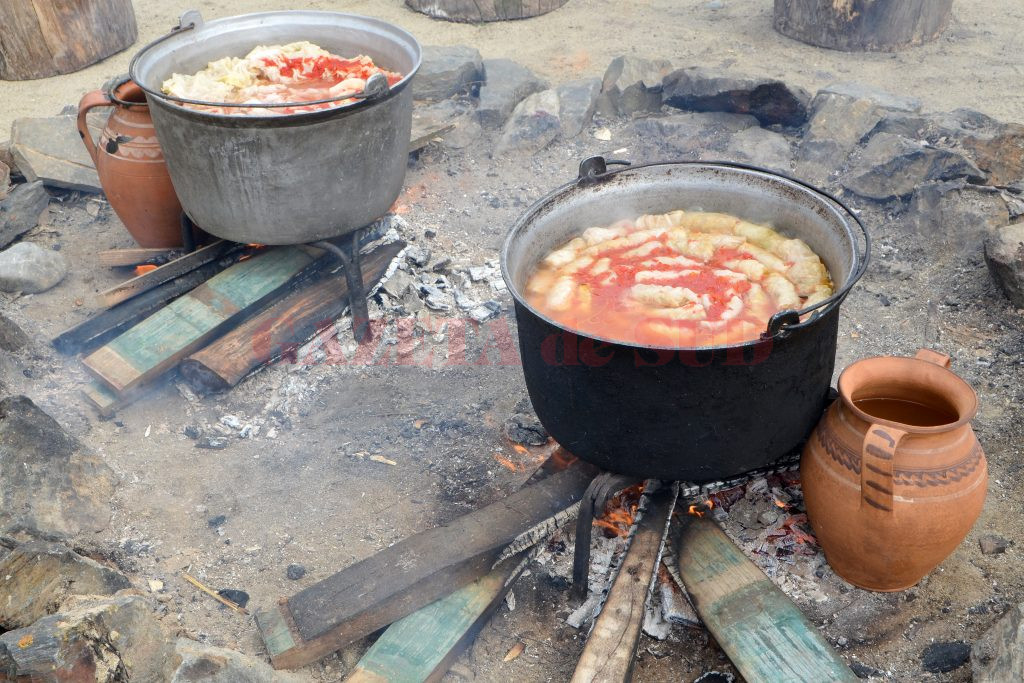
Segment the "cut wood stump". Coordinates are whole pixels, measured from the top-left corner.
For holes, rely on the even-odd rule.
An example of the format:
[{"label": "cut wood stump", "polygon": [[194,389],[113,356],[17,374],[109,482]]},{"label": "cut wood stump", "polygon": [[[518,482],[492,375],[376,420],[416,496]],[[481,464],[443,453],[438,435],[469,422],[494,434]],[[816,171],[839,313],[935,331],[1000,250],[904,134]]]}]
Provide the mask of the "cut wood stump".
[{"label": "cut wood stump", "polygon": [[774,0],[774,28],[781,34],[811,45],[849,52],[868,51],[895,51],[908,46],[919,45],[937,38],[949,23],[953,0]]},{"label": "cut wood stump", "polygon": [[0,3],[0,80],[24,80],[42,78],[74,72],[132,46],[137,38],[137,24],[131,0],[12,0]]},{"label": "cut wood stump", "polygon": [[469,23],[488,22],[529,18],[550,12],[564,5],[569,0],[406,0],[407,7],[435,18],[454,22]]}]

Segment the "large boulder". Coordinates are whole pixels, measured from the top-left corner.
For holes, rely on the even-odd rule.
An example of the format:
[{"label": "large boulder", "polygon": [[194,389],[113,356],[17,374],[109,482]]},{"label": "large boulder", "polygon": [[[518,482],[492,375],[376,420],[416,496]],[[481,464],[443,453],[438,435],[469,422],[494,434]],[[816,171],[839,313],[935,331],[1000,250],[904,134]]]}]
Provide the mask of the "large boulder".
[{"label": "large boulder", "polygon": [[630,56],[614,58],[607,68],[602,81],[602,87],[597,110],[606,117],[629,116],[636,113],[657,111],[661,109],[663,80],[671,70],[671,63],[666,60],[653,60]]},{"label": "large boulder", "polygon": [[717,112],[713,113],[683,113],[660,117],[651,117],[637,120],[631,127],[650,155],[685,159],[708,158],[717,155],[712,152],[724,152],[730,141],[736,134],[757,126],[757,120],[750,116]]},{"label": "large boulder", "polygon": [[678,70],[666,76],[663,86],[663,103],[682,110],[705,112],[723,112],[752,115],[764,126],[776,124],[788,127],[798,127],[806,121],[810,95],[804,90],[775,79],[733,77],[724,73],[698,67],[692,67]]},{"label": "large boulder", "polygon": [[528,96],[547,88],[547,83],[521,64],[509,59],[490,59],[483,62],[486,80],[479,91],[479,105],[476,111],[477,118],[480,124],[486,127],[499,128],[503,125],[515,107]]},{"label": "large boulder", "polygon": [[970,657],[973,683],[1008,683],[1012,681],[1024,681],[1024,604],[1018,604],[993,625],[981,638],[972,645]]},{"label": "large boulder", "polygon": [[12,126],[11,148],[17,167],[29,182],[41,180],[48,186],[90,192],[102,192],[100,182],[92,160],[83,144],[78,130],[75,116],[64,115],[50,118],[23,118],[15,120]]},{"label": "large boulder", "polygon": [[[0,248],[7,246],[12,241],[37,225],[42,212],[47,208],[49,201],[49,196],[40,180],[30,183],[19,184],[4,198],[2,189],[0,189]],[[2,173],[0,173],[0,186],[3,185]]]},{"label": "large boulder", "polygon": [[28,242],[19,242],[0,253],[0,289],[7,292],[38,293],[48,290],[63,280],[67,272],[67,262],[59,252]]},{"label": "large boulder", "polygon": [[727,139],[722,152],[710,151],[702,156],[707,159],[722,159],[741,162],[788,174],[792,172],[793,148],[790,141],[784,135],[755,126],[752,126],[736,133]]},{"label": "large boulder", "polygon": [[102,531],[107,527],[111,516],[109,502],[116,486],[116,477],[110,468],[94,453],[66,432],[57,422],[23,395],[0,400],[0,534],[22,529],[48,535],[67,537]]},{"label": "large boulder", "polygon": [[556,90],[549,89],[531,95],[522,101],[515,109],[505,126],[496,148],[496,154],[518,153],[523,154],[534,154],[547,146],[561,134],[560,103]]},{"label": "large boulder", "polygon": [[231,650],[202,644],[188,639],[181,638],[176,641],[166,679],[170,683],[283,683],[300,680],[291,674],[276,671],[264,662]]},{"label": "large boulder", "polygon": [[17,547],[0,562],[0,594],[6,597],[0,601],[0,629],[8,630],[26,627],[43,617],[57,612],[62,604],[72,595],[95,595],[108,596],[131,586],[129,580],[119,572],[80,555],[61,545],[40,541],[34,541]]},{"label": "large boulder", "polygon": [[596,109],[597,100],[600,94],[602,81],[597,77],[567,82],[557,87],[556,91],[559,102],[559,116],[561,128],[561,137],[566,138],[572,138],[578,136],[591,122]]},{"label": "large boulder", "polygon": [[129,680],[155,683],[165,680],[172,648],[148,601],[137,595],[122,595],[105,600],[84,602],[80,605],[40,619],[30,626],[6,632],[0,638],[0,680],[23,681],[89,682],[116,683]]},{"label": "large boulder", "polygon": [[941,237],[947,245],[954,249],[966,248],[971,251],[976,251],[984,238],[1011,221],[1007,204],[1000,192],[994,188],[969,184],[960,179],[923,184],[916,189],[912,197],[909,209],[902,222],[923,237]]},{"label": "large boulder", "polygon": [[927,182],[963,178],[972,182],[982,182],[985,174],[963,155],[952,151],[935,147],[889,133],[875,133],[841,181],[845,188],[863,197],[880,200],[908,197],[919,185]]},{"label": "large boulder", "polygon": [[1016,223],[995,231],[985,240],[985,254],[987,263],[993,278],[1017,309],[1024,309],[1024,223]]},{"label": "large boulder", "polygon": [[465,46],[424,46],[421,66],[413,81],[414,99],[435,102],[461,94],[475,95],[484,79],[484,69],[483,60],[478,50]]}]

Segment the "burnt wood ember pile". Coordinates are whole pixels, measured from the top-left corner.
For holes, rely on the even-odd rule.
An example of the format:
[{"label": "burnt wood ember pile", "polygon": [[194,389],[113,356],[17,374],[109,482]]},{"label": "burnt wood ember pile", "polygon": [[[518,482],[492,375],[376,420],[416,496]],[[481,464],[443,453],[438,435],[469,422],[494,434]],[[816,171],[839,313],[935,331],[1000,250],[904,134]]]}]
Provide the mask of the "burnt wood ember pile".
[{"label": "burnt wood ember pile", "polygon": [[[804,648],[785,664],[836,665],[835,679],[1001,681],[1019,659],[1024,583],[1012,567],[1024,535],[1017,512],[1024,489],[1017,474],[1024,296],[1024,127],[971,111],[927,112],[914,99],[838,82],[813,94],[780,80],[624,55],[590,77],[553,85],[511,60],[485,60],[472,47],[427,47],[417,79],[407,183],[389,212],[370,226],[361,244],[371,342],[356,343],[343,272],[314,248],[213,242],[193,252],[125,250],[130,244],[85,161],[67,159],[81,143],[69,117],[20,121],[0,149],[0,245],[0,313],[0,386],[32,398],[0,401],[0,577],[12,599],[0,607],[0,675],[74,663],[88,651],[108,669],[142,680],[219,666],[228,673],[299,665],[298,680],[380,681],[413,667],[415,680],[626,680],[756,679],[763,653],[725,626],[744,619],[733,591],[761,597],[778,623],[796,625]],[[808,524],[793,462],[708,487],[607,478],[558,454],[535,417],[522,382],[512,305],[496,256],[502,235],[525,208],[572,175],[579,160],[598,155],[635,161],[719,159],[755,164],[799,177],[838,195],[865,222],[875,239],[875,262],[842,308],[837,368],[867,356],[911,353],[924,344],[945,350],[982,398],[975,426],[992,467],[987,511],[966,543],[918,586],[892,595],[862,592],[832,572]],[[184,336],[171,324],[120,350],[111,343],[156,316],[177,316],[212,300],[219,284],[258,267],[272,272],[223,316]],[[702,562],[710,557],[735,569],[736,582],[724,588]],[[161,339],[172,352],[156,358],[131,357]],[[101,422],[81,403],[80,391],[113,419]]]}]

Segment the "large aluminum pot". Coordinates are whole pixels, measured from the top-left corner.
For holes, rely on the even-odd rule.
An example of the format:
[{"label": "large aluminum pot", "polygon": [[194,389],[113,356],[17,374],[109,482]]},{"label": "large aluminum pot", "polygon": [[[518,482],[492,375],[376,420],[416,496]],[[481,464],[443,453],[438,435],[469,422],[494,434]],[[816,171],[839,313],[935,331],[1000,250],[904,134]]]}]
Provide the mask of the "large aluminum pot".
[{"label": "large aluminum pot", "polygon": [[[746,165],[709,162],[660,163],[607,172],[605,159],[593,158],[582,163],[580,177],[539,200],[513,225],[500,253],[504,279],[514,298],[524,375],[533,406],[544,427],[568,452],[608,470],[637,476],[702,483],[735,476],[769,464],[790,453],[806,439],[825,408],[835,361],[839,306],[867,266],[871,240],[857,218],[834,199],[798,181]],[[569,330],[529,305],[522,292],[539,259],[589,226],[606,226],[620,219],[681,209],[727,212],[750,221],[775,225],[782,233],[801,238],[822,258],[838,288],[834,296],[810,310],[777,314],[759,341],[729,346],[681,349],[630,344]]]},{"label": "large aluminum pot", "polygon": [[[186,213],[199,227],[219,237],[243,243],[296,244],[339,236],[364,226],[386,213],[401,191],[407,165],[412,109],[412,80],[421,62],[421,49],[415,38],[404,30],[377,19],[335,12],[283,11],[244,15],[204,22],[198,12],[189,11],[172,33],[144,47],[132,61],[129,74],[145,91],[174,187]],[[331,109],[287,115],[243,116],[211,113],[182,107],[161,93],[161,83],[174,73],[196,73],[211,61],[228,56],[243,56],[255,46],[299,41],[306,39],[340,56],[369,55],[379,66],[405,74],[400,82],[347,105]]]}]

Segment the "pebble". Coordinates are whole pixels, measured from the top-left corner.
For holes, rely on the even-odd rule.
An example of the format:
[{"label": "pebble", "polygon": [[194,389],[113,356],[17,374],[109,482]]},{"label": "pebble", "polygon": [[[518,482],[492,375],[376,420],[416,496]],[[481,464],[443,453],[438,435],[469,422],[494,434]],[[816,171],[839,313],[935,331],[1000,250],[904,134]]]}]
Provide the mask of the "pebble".
[{"label": "pebble", "polygon": [[290,580],[300,580],[306,575],[307,571],[303,565],[299,564],[289,564],[286,570],[286,577]]},{"label": "pebble", "polygon": [[423,267],[427,265],[430,260],[431,254],[430,250],[417,245],[412,245],[406,248],[405,253],[406,259],[412,264],[418,267]]},{"label": "pebble", "polygon": [[20,242],[0,253],[0,290],[8,292],[20,292],[28,294],[44,292],[59,283],[67,274],[67,263],[63,256],[57,252],[30,242]]},{"label": "pebble", "polygon": [[860,662],[855,661],[850,664],[850,668],[859,679],[868,679],[874,677],[881,677],[884,673],[878,669],[871,667]]},{"label": "pebble", "polygon": [[211,528],[216,528],[222,526],[227,520],[227,516],[222,514],[209,518],[207,521],[208,526]]},{"label": "pebble", "polygon": [[719,10],[725,8],[725,3],[721,0],[711,0],[705,4],[705,7],[710,10]]},{"label": "pebble", "polygon": [[233,415],[224,415],[219,420],[221,424],[232,429],[237,430],[241,429],[243,427],[243,423],[241,421],[237,416]]},{"label": "pebble", "polygon": [[979,538],[979,545],[982,553],[988,555],[1005,553],[1009,543],[1006,539],[996,535],[987,535]]}]

